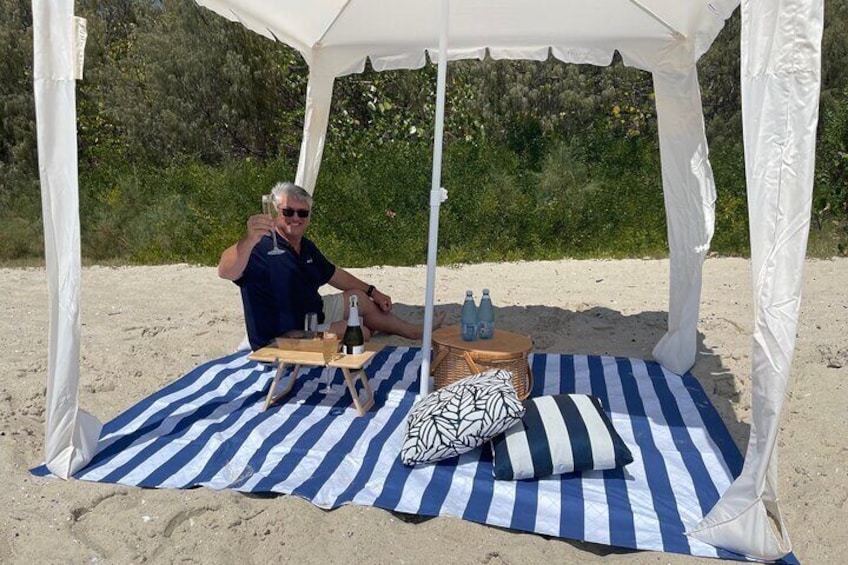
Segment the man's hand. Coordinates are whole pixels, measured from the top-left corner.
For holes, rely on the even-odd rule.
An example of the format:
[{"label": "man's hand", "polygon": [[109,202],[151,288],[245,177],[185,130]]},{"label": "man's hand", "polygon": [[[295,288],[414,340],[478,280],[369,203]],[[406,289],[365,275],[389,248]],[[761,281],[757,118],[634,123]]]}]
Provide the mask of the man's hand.
[{"label": "man's hand", "polygon": [[376,289],[372,293],[371,298],[381,311],[386,312],[390,312],[392,309],[392,302],[391,297],[383,293]]},{"label": "man's hand", "polygon": [[264,235],[268,234],[275,229],[274,221],[268,214],[256,214],[248,218],[246,239],[253,245],[259,242]]},{"label": "man's hand", "polygon": [[247,232],[243,238],[223,251],[218,266],[218,275],[224,279],[234,281],[241,277],[248,263],[251,251],[264,235],[269,234],[275,228],[274,223],[270,216],[265,214],[258,214],[249,217],[247,223]]}]

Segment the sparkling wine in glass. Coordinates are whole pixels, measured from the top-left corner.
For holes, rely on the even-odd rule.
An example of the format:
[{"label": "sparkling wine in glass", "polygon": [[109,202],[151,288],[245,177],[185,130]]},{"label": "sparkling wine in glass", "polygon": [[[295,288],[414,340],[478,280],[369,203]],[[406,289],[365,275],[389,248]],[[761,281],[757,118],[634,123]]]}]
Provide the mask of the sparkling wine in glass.
[{"label": "sparkling wine in glass", "polygon": [[[276,222],[279,213],[273,194],[266,194],[262,196],[263,212],[267,214]],[[270,234],[273,242],[273,248],[266,253],[269,255],[278,255],[284,253],[284,250],[278,248],[276,233],[276,229],[272,229]]]},{"label": "sparkling wine in glass", "polygon": [[[324,332],[321,342],[322,348],[322,353],[324,361],[327,365],[338,356],[338,349],[339,343],[337,335],[331,332]],[[333,392],[332,379],[335,369],[328,366],[324,369],[325,386],[320,392],[324,394],[329,394]]]}]

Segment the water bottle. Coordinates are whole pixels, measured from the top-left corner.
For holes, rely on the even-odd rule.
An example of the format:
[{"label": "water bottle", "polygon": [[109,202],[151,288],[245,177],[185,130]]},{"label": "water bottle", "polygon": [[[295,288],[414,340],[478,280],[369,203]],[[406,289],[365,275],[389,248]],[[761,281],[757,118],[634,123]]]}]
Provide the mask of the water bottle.
[{"label": "water bottle", "polygon": [[343,349],[345,354],[352,355],[362,354],[365,350],[364,343],[364,336],[362,331],[358,309],[358,300],[355,294],[350,296],[348,323],[343,338]]},{"label": "water bottle", "polygon": [[490,298],[489,289],[484,289],[478,311],[478,337],[482,340],[492,339],[494,334],[494,312],[492,303]]},{"label": "water bottle", "polygon": [[474,341],[476,338],[477,330],[478,314],[476,305],[474,301],[472,290],[467,290],[462,308],[461,317],[461,333],[463,341]]}]

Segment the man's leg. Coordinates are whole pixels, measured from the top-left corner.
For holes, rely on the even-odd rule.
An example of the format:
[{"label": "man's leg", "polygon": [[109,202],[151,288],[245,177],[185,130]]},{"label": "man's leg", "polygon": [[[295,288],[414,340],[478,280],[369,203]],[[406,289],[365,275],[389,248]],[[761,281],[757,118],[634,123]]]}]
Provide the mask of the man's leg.
[{"label": "man's leg", "polygon": [[[359,312],[363,322],[370,329],[401,336],[409,339],[420,340],[423,336],[423,329],[421,325],[413,324],[399,318],[390,312],[384,312],[369,298],[361,291],[344,291],[345,301],[344,299],[345,309],[344,316],[347,320],[349,313],[349,295],[354,294],[358,297]],[[434,329],[440,327],[444,320],[445,312],[440,312],[434,319]]]}]

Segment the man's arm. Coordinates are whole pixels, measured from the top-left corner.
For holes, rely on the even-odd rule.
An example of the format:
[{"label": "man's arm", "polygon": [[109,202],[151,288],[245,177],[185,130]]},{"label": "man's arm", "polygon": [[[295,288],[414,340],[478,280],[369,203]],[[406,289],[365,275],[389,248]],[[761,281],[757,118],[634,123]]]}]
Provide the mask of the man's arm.
[{"label": "man's arm", "polygon": [[239,279],[247,266],[253,247],[260,241],[262,237],[274,228],[273,220],[267,214],[257,214],[249,218],[247,222],[247,233],[237,242],[226,249],[222,252],[218,267],[218,276],[224,279],[234,281]]},{"label": "man's arm", "polygon": [[392,302],[390,297],[365,282],[337,266],[335,272],[328,282],[332,286],[343,291],[358,290],[368,295],[368,290],[372,289],[370,296],[369,296],[380,309],[385,312],[391,311],[392,307]]}]

